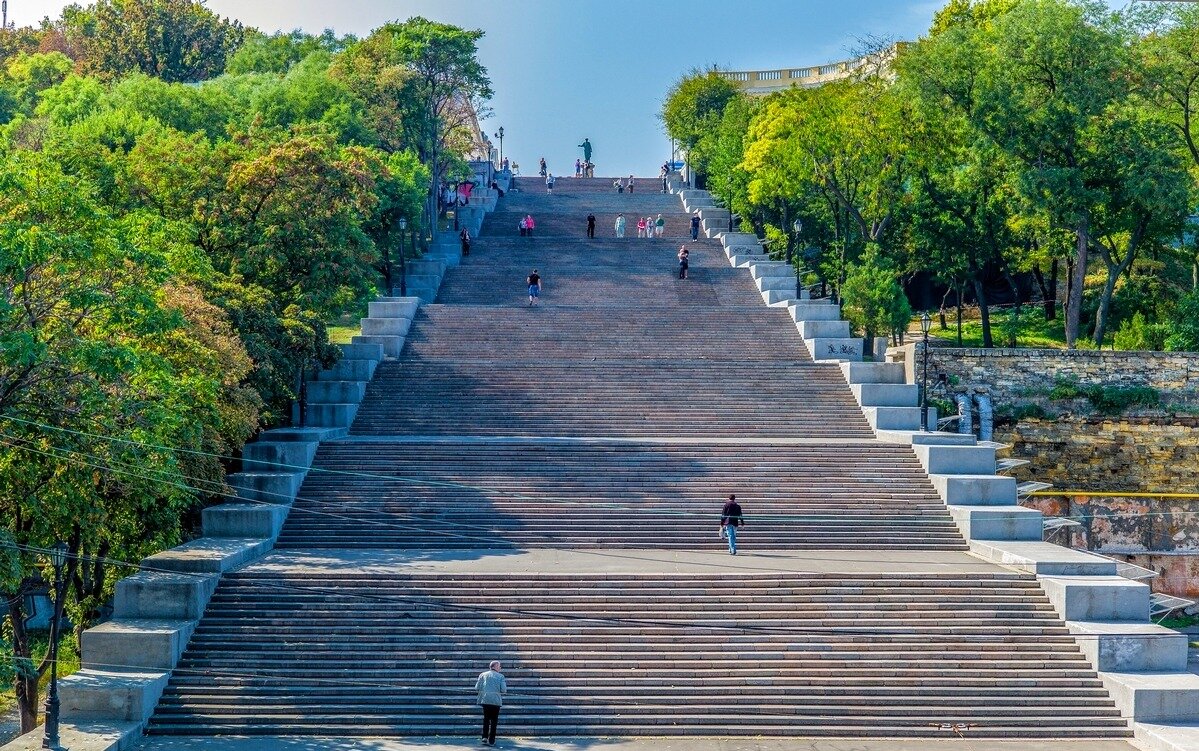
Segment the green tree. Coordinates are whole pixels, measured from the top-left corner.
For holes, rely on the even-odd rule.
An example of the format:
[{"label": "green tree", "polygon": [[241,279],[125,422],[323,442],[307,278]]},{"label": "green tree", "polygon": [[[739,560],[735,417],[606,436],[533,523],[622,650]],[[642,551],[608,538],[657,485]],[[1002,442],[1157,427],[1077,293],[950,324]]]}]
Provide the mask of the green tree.
[{"label": "green tree", "polygon": [[87,8],[69,7],[63,14],[64,36],[81,51],[81,70],[104,79],[115,79],[131,72],[139,72],[170,82],[194,82],[214,77],[224,70],[226,59],[242,42],[245,32],[240,23],[220,18],[196,0],[98,0]]},{"label": "green tree", "polygon": [[843,311],[846,318],[859,330],[863,331],[868,349],[872,346],[873,338],[882,331],[897,338],[904,331],[912,315],[912,309],[902,288],[898,281],[895,269],[872,244],[858,263],[851,264],[843,288]]},{"label": "green tree", "polygon": [[660,116],[668,135],[677,142],[686,153],[689,166],[701,175],[707,176],[709,169],[708,162],[712,154],[712,135],[717,132],[726,108],[730,103],[742,96],[736,85],[717,72],[693,70],[675,83],[667,94]]}]

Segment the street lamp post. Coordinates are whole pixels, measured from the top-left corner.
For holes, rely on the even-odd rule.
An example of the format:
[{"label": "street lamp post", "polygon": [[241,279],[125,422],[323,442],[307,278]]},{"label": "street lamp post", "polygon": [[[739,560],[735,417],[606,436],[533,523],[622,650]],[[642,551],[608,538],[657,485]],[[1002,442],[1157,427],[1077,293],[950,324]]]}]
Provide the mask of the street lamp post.
[{"label": "street lamp post", "polygon": [[499,151],[500,163],[502,167],[503,161],[503,143],[505,131],[502,125],[494,135],[499,141]]},{"label": "street lamp post", "polygon": [[928,380],[929,335],[931,325],[931,317],[926,310],[921,317],[921,329],[923,337],[923,355],[921,395],[921,432],[928,432],[928,406],[927,402]]},{"label": "street lamp post", "polygon": [[61,611],[66,581],[63,576],[63,568],[67,559],[68,547],[65,543],[59,542],[50,548],[50,559],[54,574],[53,588],[54,598],[50,628],[50,641],[49,654],[51,674],[45,710],[45,733],[41,747],[53,751],[62,751],[59,734],[60,705],[57,682],[58,647],[61,629]]},{"label": "street lamp post", "polygon": [[406,232],[408,223],[406,218],[400,218],[398,223],[401,231],[400,254],[400,290],[402,298],[407,296],[406,277],[405,245],[406,237]]},{"label": "street lamp post", "polygon": [[[802,299],[802,276],[801,272],[802,260],[802,255],[798,255],[798,247],[796,249],[797,254],[795,262],[796,286],[796,299]],[[803,224],[801,219],[797,218],[793,224],[793,228],[795,235],[795,244],[798,246],[803,228]],[[788,252],[788,262],[791,263],[791,251],[789,247]]]}]

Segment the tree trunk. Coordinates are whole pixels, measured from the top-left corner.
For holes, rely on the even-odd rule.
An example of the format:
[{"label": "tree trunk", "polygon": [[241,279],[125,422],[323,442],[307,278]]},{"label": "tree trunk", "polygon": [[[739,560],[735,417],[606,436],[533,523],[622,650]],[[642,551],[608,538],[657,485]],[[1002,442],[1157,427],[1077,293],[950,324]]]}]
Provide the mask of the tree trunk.
[{"label": "tree trunk", "polygon": [[1097,348],[1102,349],[1103,342],[1108,322],[1111,301],[1119,273],[1118,269],[1115,273],[1109,272],[1096,313],[1094,339]]},{"label": "tree trunk", "polygon": [[1010,272],[1005,270],[1004,275],[1013,293],[1015,304],[1013,315],[1009,329],[1009,334],[1006,347],[1013,348],[1017,347],[1017,333],[1019,329],[1020,318],[1022,311],[1022,299],[1019,287]]},{"label": "tree trunk", "polygon": [[959,284],[956,289],[955,293],[956,321],[957,347],[963,347],[963,331],[962,327],[963,321],[963,308],[962,293],[964,285]]},{"label": "tree trunk", "polygon": [[[37,727],[39,691],[37,674],[30,675],[19,670],[14,679],[14,689],[18,707],[21,730],[22,734],[33,731]],[[23,591],[8,597],[9,612],[8,616],[12,634],[12,649],[14,657],[32,660],[32,647],[24,623],[25,617]]]},{"label": "tree trunk", "polygon": [[1049,306],[1046,311],[1046,321],[1056,320],[1056,305],[1058,285],[1059,269],[1060,266],[1058,258],[1054,258],[1051,263],[1050,270],[1050,277],[1048,281],[1050,300]]},{"label": "tree trunk", "polygon": [[1053,320],[1055,312],[1055,301],[1046,282],[1045,278],[1039,266],[1039,264],[1033,267],[1034,277],[1042,297],[1042,302],[1045,320],[1048,321]]},{"label": "tree trunk", "polygon": [[983,345],[984,348],[992,348],[994,347],[991,325],[989,307],[983,285],[980,279],[976,278],[972,281],[978,305],[979,304],[982,327]]},{"label": "tree trunk", "polygon": [[1067,300],[1065,336],[1068,349],[1076,349],[1081,326],[1081,310],[1083,298],[1083,291],[1088,262],[1089,237],[1089,217],[1084,213],[1079,219],[1076,228],[1076,256]]}]

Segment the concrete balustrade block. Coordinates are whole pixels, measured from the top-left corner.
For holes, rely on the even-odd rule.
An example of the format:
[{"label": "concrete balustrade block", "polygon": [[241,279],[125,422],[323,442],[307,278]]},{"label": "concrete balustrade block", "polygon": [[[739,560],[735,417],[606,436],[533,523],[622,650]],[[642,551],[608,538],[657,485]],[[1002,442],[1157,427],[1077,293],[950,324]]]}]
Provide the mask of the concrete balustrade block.
[{"label": "concrete balustrade block", "polygon": [[795,277],[794,270],[792,266],[784,262],[777,262],[764,260],[749,267],[752,277],[756,280],[764,278],[788,278],[794,283]]},{"label": "concrete balustrade block", "polygon": [[807,320],[797,322],[799,332],[804,339],[847,339],[851,338],[850,324],[846,321],[840,320]]},{"label": "concrete balustrade block", "polygon": [[905,384],[905,375],[903,365],[898,363],[841,363],[841,369],[848,383],[853,384]]},{"label": "concrete balustrade block", "polygon": [[729,210],[721,207],[712,206],[699,209],[701,221],[723,222],[726,226],[730,216]]},{"label": "concrete balustrade block", "polygon": [[[370,335],[360,335],[352,337],[352,341],[356,343],[365,343],[376,344],[382,346],[387,357],[392,358],[398,358],[402,351],[406,337],[400,336]],[[369,378],[361,379],[347,377],[336,380],[370,380]],[[332,378],[320,378],[320,380],[335,380]],[[373,373],[373,366],[370,371]]]},{"label": "concrete balustrade block", "polygon": [[169,673],[158,671],[111,671],[86,669],[60,680],[59,687],[62,717],[71,721],[106,720],[129,722],[144,722],[149,719],[167,684]]},{"label": "concrete balustrade block", "polygon": [[863,407],[862,411],[871,427],[876,430],[915,430],[919,428],[920,420],[920,410],[916,407]]},{"label": "concrete balustrade block", "polygon": [[839,306],[820,301],[800,301],[791,303],[787,306],[790,316],[797,324],[804,321],[822,320],[826,321],[833,320],[837,321],[842,320]]},{"label": "concrete balustrade block", "polygon": [[223,573],[260,557],[271,549],[273,542],[270,538],[200,538],[147,558],[141,564],[150,570],[186,573]]},{"label": "concrete balustrade block", "polygon": [[242,454],[242,469],[246,472],[298,472],[307,471],[311,464],[319,443],[264,441],[258,441],[245,445]]},{"label": "concrete balustrade block", "polygon": [[[770,290],[776,290],[787,291],[793,295],[797,292],[797,282],[795,274],[778,276],[759,277],[754,280],[757,287],[760,292],[764,292]],[[806,290],[799,290],[801,298],[806,297]]]},{"label": "concrete balustrade block", "polygon": [[1139,722],[1133,723],[1137,747],[1143,751],[1194,751],[1199,748],[1199,722],[1191,721],[1178,723],[1155,723]]},{"label": "concrete balustrade block", "polygon": [[[916,385],[887,383],[858,383],[850,385],[850,389],[861,406],[875,406],[908,407],[918,406],[918,399],[919,389]],[[815,325],[817,322],[807,322],[802,325]],[[801,335],[805,331],[801,327]]]},{"label": "concrete balustrade block", "polygon": [[200,619],[208,602],[218,583],[218,577],[154,571],[140,571],[117,582],[114,601],[114,616],[120,619],[165,620],[177,620],[194,621]]},{"label": "concrete balustrade block", "polygon": [[439,285],[413,285],[408,285],[409,294],[416,297],[422,301],[422,304],[432,304],[436,301],[439,290]]},{"label": "concrete balustrade block", "polygon": [[795,287],[791,287],[782,289],[770,289],[761,292],[761,296],[768,306],[778,306],[785,307],[796,301],[797,297]]},{"label": "concrete balustrade block", "polygon": [[[982,475],[993,474],[996,469],[995,448],[987,446],[955,446],[933,445],[917,445],[912,447],[918,459],[929,474],[947,474]],[[930,414],[930,425],[934,423]]]},{"label": "concrete balustrade block", "polygon": [[1138,722],[1194,722],[1199,714],[1199,675],[1187,672],[1101,672],[1099,676],[1118,707]]},{"label": "concrete balustrade block", "polygon": [[375,301],[368,304],[368,317],[372,319],[400,318],[410,320],[414,318],[420,306],[420,299],[408,298],[401,301]]},{"label": "concrete balustrade block", "polygon": [[[917,430],[876,430],[875,434],[877,439],[883,442],[910,445],[924,444],[941,445],[978,445],[973,435],[965,435],[936,431],[923,431]],[[930,414],[934,411],[930,407]],[[1015,503],[1014,499],[1011,503]]]},{"label": "concrete balustrade block", "polygon": [[277,538],[289,510],[288,505],[270,504],[256,504],[226,503],[205,508],[202,513],[202,523],[203,533],[206,537],[223,538]]},{"label": "concrete balustrade block", "polygon": [[[370,381],[378,364],[377,360],[357,359],[347,359],[343,359],[328,369],[317,372],[316,381]],[[378,343],[366,341],[356,341],[362,337],[353,337],[354,346],[367,346],[385,351],[385,347]]]},{"label": "concrete balustrade block", "polygon": [[343,437],[337,431],[326,428],[309,426],[305,427],[290,427],[273,429],[260,433],[257,440],[272,442],[291,442],[314,443],[333,438]]},{"label": "concrete balustrade block", "polygon": [[294,499],[305,475],[301,472],[240,472],[227,475],[226,481],[235,491],[238,498],[250,502],[262,502],[278,504],[290,504]]},{"label": "concrete balustrade block", "polygon": [[1105,577],[1041,577],[1041,584],[1050,600],[1063,619],[1074,621],[1127,621],[1148,622],[1150,609],[1150,588],[1146,585],[1119,576]]},{"label": "concrete balustrade block", "polygon": [[100,670],[126,670],[132,668],[172,670],[182,655],[196,626],[197,621],[179,621],[136,619],[118,619],[104,623],[82,632],[82,668]]},{"label": "concrete balustrade block", "polygon": [[444,262],[425,256],[421,258],[406,262],[406,270],[410,276],[415,276],[426,275],[441,278],[445,274],[446,266]]},{"label": "concrete balustrade block", "polygon": [[365,395],[366,383],[359,381],[313,381],[306,386],[308,404],[337,403],[360,403]]},{"label": "concrete balustrade block", "polygon": [[410,318],[369,318],[361,320],[361,336],[388,336],[403,337],[407,335],[412,323]]},{"label": "concrete balustrade block", "polygon": [[1188,661],[1188,640],[1185,634],[1148,622],[1141,623],[1101,621],[1068,621],[1066,625],[1071,632],[1081,637],[1078,641],[1082,651],[1099,671],[1114,672],[1186,672]]},{"label": "concrete balustrade block", "polygon": [[1066,576],[1111,576],[1116,574],[1116,562],[1084,552],[1045,542],[1031,541],[1000,541],[972,540],[969,544],[971,552],[978,557],[1006,566],[1037,575]]},{"label": "concrete balustrade block", "polygon": [[455,240],[453,244],[442,244],[434,245],[425,257],[434,260],[438,260],[442,262],[447,269],[460,266],[462,259],[461,248],[459,243]]},{"label": "concrete balustrade block", "polygon": [[761,247],[761,240],[755,234],[734,231],[725,235],[722,239],[722,243],[727,247],[736,245],[757,246]]},{"label": "concrete balustrade block", "polygon": [[311,424],[320,426],[347,427],[351,426],[359,408],[360,403],[343,403],[339,404],[308,404],[306,412],[306,421]]},{"label": "concrete balustrade block", "polygon": [[962,506],[1003,506],[1016,505],[1018,500],[1016,478],[991,474],[972,475],[968,474],[954,475],[931,473],[928,477],[940,496],[947,504]]},{"label": "concrete balustrade block", "polygon": [[[341,360],[369,360],[378,361],[383,359],[383,352],[377,345],[366,345],[340,344],[338,346],[341,351]],[[370,303],[372,306],[376,303]]]},{"label": "concrete balustrade block", "polygon": [[[417,274],[409,273],[405,279],[409,292],[408,296],[413,297],[417,296],[411,291],[415,288],[431,288],[436,289],[440,287],[442,275],[422,274]],[[396,281],[394,286],[399,287],[398,281]]]},{"label": "concrete balustrade block", "polygon": [[948,506],[950,513],[966,540],[1006,540],[1035,541],[1043,539],[1043,514],[1039,511],[1014,505],[998,507],[974,506]]},{"label": "concrete balustrade block", "polygon": [[760,256],[752,255],[734,255],[729,258],[731,266],[735,268],[747,268],[760,260]]},{"label": "concrete balustrade block", "polygon": [[809,338],[804,340],[813,359],[818,360],[830,360],[861,361],[863,354],[863,340],[859,338]]}]

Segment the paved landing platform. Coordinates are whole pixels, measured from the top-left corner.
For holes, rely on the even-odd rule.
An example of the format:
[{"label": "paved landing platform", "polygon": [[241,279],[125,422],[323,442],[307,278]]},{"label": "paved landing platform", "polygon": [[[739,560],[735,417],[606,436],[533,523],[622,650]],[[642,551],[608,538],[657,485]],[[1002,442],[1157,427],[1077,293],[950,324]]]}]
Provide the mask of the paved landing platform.
[{"label": "paved landing platform", "polygon": [[[498,739],[496,748],[511,751],[1137,751],[1129,742],[1115,740],[1031,741],[1014,741],[955,739],[755,739],[694,737],[690,738],[642,738],[630,739],[602,738]],[[145,740],[138,751],[458,751],[465,749],[486,748],[474,739],[355,739],[333,738],[206,738],[154,738]]]},{"label": "paved landing platform", "polygon": [[[406,571],[452,573],[537,573],[541,572],[595,574],[609,573],[674,574],[725,572],[732,574],[809,573],[954,573],[987,574],[1009,570],[964,552],[940,551],[753,550],[752,529],[748,527],[738,534],[739,554],[731,557],[726,551],[684,551],[620,549],[552,549],[438,550],[413,552],[322,550],[275,552],[243,569],[248,572],[305,573],[381,573]],[[712,530],[713,542],[719,544],[715,525]]]}]

